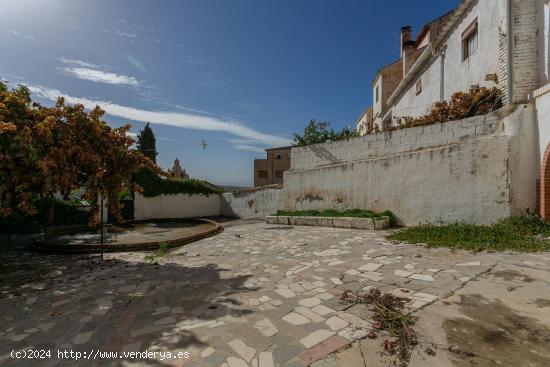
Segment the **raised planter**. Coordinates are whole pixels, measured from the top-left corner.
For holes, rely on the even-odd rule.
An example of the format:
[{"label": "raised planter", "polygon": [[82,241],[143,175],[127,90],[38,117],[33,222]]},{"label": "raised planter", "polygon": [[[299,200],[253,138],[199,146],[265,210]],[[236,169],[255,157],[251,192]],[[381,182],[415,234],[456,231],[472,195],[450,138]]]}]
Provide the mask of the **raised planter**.
[{"label": "raised planter", "polygon": [[[40,239],[34,243],[31,248],[36,251],[45,253],[64,254],[90,253],[111,252],[150,251],[158,250],[161,243],[165,243],[169,249],[177,247],[209,237],[217,234],[223,232],[223,226],[216,222],[202,218],[200,219],[164,219],[137,221],[127,222],[133,224],[154,222],[155,223],[186,222],[195,222],[206,226],[199,232],[176,238],[158,241],[150,241],[126,243],[112,243],[106,242],[102,248],[98,242],[84,244],[71,244],[69,245],[50,242],[51,238],[45,241]],[[64,234],[78,234],[82,230],[74,230],[69,232],[64,232]]]},{"label": "raised planter", "polygon": [[266,224],[298,225],[342,228],[359,229],[378,230],[387,229],[390,225],[390,218],[386,216],[377,218],[334,217],[306,216],[266,216]]}]

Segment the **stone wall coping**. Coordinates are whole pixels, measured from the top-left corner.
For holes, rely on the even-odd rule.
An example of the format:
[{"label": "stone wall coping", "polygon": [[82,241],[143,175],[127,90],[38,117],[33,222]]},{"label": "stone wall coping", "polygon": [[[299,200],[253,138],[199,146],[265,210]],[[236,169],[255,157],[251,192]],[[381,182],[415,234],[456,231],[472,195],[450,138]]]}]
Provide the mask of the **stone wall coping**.
[{"label": "stone wall coping", "polygon": [[327,227],[357,229],[380,230],[389,228],[390,224],[390,218],[386,216],[375,218],[340,217],[303,216],[266,216],[266,224],[296,225]]},{"label": "stone wall coping", "polygon": [[414,153],[419,151],[457,144],[462,144],[466,141],[470,141],[498,137],[505,134],[504,123],[504,118],[518,111],[518,104],[504,106],[498,110],[484,115],[475,116],[461,120],[450,121],[423,126],[413,127],[387,132],[383,132],[345,140],[292,148],[292,157],[291,166],[288,172],[298,171],[321,168],[332,165],[383,157]]}]

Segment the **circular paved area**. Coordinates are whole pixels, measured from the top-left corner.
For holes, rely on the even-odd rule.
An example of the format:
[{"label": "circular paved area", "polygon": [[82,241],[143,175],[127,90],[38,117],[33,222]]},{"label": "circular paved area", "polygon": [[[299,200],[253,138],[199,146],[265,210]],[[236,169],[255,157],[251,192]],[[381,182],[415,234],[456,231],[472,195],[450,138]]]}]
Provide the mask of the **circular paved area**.
[{"label": "circular paved area", "polygon": [[57,350],[69,350],[90,353],[97,350],[118,352],[143,351],[189,352],[190,358],[185,360],[161,360],[151,358],[145,361],[119,359],[78,361],[77,365],[150,366],[304,366],[364,336],[371,329],[370,316],[363,306],[347,306],[339,303],[339,294],[345,289],[359,290],[374,287],[411,298],[410,307],[415,309],[447,296],[467,282],[500,262],[539,259],[540,255],[523,255],[452,252],[445,249],[431,250],[420,246],[391,244],[384,239],[385,232],[327,228],[278,226],[258,223],[228,226],[222,234],[193,243],[169,252],[158,266],[144,262],[144,253],[109,254],[103,264],[86,256],[39,256],[31,254],[5,254],[0,282],[0,364],[28,366],[29,360],[13,360],[9,354],[12,349],[25,348],[49,349],[55,354],[52,359],[41,361],[40,366],[75,366],[75,360],[58,358]]},{"label": "circular paved area", "polygon": [[[187,222],[171,222],[143,223],[132,225],[128,227],[112,226],[106,226],[105,244],[134,244],[156,242],[171,241],[198,234],[206,230],[211,229],[211,224],[202,222]],[[57,236],[48,240],[53,244],[77,245],[84,244],[98,244],[100,235],[99,231],[78,234]]]},{"label": "circular paved area", "polygon": [[[158,249],[160,243],[167,243],[172,247],[196,240],[218,232],[219,227],[215,222],[199,220],[182,220],[178,221],[163,221],[136,223],[131,223],[126,226],[110,225],[104,227],[104,250],[114,252],[132,250],[149,250]],[[90,230],[49,237],[45,244],[37,244],[37,249],[51,250],[55,253],[68,251],[88,252],[99,252],[100,246],[100,230]]]}]

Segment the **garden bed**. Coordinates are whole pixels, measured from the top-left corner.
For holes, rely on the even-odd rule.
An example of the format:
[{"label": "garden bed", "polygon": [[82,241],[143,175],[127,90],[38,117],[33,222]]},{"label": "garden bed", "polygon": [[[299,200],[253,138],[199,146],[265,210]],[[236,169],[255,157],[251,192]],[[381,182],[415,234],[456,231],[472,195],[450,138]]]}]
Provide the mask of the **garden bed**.
[{"label": "garden bed", "polygon": [[391,218],[388,216],[382,216],[374,218],[350,217],[336,217],[314,216],[266,216],[266,223],[270,224],[291,225],[298,225],[311,226],[340,228],[377,230],[386,229],[391,226]]}]

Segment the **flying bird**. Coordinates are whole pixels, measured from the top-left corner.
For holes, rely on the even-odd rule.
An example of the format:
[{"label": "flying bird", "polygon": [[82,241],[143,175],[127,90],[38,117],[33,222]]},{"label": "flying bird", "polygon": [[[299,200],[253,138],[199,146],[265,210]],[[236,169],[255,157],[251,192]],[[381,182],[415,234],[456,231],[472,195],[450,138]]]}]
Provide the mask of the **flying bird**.
[{"label": "flying bird", "polygon": [[204,140],[201,140],[202,145],[203,149],[204,151],[208,145]]}]

